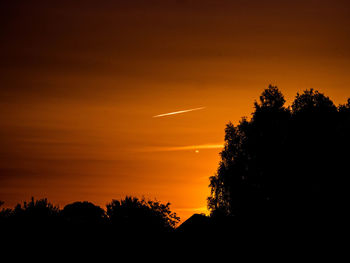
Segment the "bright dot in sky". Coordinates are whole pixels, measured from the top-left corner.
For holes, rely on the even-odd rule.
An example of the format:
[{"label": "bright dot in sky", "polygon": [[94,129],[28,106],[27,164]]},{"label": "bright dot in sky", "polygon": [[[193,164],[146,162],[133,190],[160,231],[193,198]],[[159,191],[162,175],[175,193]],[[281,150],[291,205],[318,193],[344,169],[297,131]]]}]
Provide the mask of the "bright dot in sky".
[{"label": "bright dot in sky", "polygon": [[195,150],[195,153],[199,153],[199,150]]}]

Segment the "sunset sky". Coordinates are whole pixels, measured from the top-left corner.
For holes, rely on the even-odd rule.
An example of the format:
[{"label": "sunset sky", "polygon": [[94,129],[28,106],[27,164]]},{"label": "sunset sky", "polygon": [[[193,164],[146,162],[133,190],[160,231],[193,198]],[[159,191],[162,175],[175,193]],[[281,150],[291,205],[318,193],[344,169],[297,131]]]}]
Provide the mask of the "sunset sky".
[{"label": "sunset sky", "polygon": [[[184,220],[194,213],[206,212],[206,199],[209,194],[209,177],[215,173],[219,160],[220,146],[223,142],[225,125],[230,121],[237,123],[242,116],[250,116],[254,101],[269,84],[278,85],[289,104],[297,93],[313,87],[331,97],[336,104],[344,103],[350,95],[350,0],[185,0],[63,1],[28,1],[0,0],[0,200],[10,207],[33,196],[37,198],[47,197],[50,201],[61,206],[74,201],[88,200],[104,207],[107,202],[129,195],[154,199],[171,203],[171,209]],[[185,110],[178,114],[162,115]]]}]

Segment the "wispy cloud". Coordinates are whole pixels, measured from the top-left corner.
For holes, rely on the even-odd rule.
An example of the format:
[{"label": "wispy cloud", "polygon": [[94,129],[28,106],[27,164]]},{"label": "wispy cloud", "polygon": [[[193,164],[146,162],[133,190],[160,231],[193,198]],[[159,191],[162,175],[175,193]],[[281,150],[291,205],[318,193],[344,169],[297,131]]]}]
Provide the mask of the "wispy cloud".
[{"label": "wispy cloud", "polygon": [[223,148],[224,145],[222,143],[219,143],[215,144],[207,144],[195,145],[181,146],[177,146],[151,147],[144,148],[142,151],[153,152],[175,151],[183,151],[194,150],[196,151],[206,149],[219,149]]},{"label": "wispy cloud", "polygon": [[186,146],[168,147],[164,147],[163,151],[175,151],[192,150],[209,149],[218,149],[223,148],[223,144],[204,144],[200,145],[192,145]]},{"label": "wispy cloud", "polygon": [[201,110],[207,108],[205,107],[198,107],[200,108],[195,108],[191,109],[183,110],[173,112],[165,113],[153,116],[153,118],[163,117],[173,115],[185,113],[193,111]]}]

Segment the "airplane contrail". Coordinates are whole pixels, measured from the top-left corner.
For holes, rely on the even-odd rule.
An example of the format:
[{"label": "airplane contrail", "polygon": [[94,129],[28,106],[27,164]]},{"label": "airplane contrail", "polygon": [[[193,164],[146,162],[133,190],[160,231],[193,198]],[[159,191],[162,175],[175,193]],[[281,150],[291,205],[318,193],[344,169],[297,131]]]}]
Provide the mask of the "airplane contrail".
[{"label": "airplane contrail", "polygon": [[200,108],[195,108],[191,109],[178,111],[174,112],[166,113],[153,116],[153,118],[168,116],[173,115],[184,113],[198,110],[201,110],[207,107],[198,107]]}]

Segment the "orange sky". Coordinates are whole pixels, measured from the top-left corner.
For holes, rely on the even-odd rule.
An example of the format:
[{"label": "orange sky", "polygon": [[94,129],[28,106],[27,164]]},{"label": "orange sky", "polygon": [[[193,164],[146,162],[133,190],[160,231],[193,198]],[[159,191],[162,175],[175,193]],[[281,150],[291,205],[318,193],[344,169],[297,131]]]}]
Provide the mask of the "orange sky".
[{"label": "orange sky", "polygon": [[[34,196],[38,198],[46,197],[54,203],[62,205],[79,200],[87,200],[103,206],[113,198],[120,198],[128,194],[172,202],[172,209],[185,219],[193,213],[205,211],[209,180],[217,168],[220,149],[202,147],[197,154],[194,145],[217,145],[223,142],[225,124],[229,121],[237,122],[241,116],[249,116],[253,109],[253,102],[269,84],[279,85],[289,103],[298,92],[308,88],[317,89],[332,98],[336,104],[343,103],[350,94],[350,2],[345,0],[293,1],[230,0],[146,1],[17,1],[0,2],[0,199],[10,206]],[[176,115],[152,118],[161,113],[204,107],[204,109]]]}]

